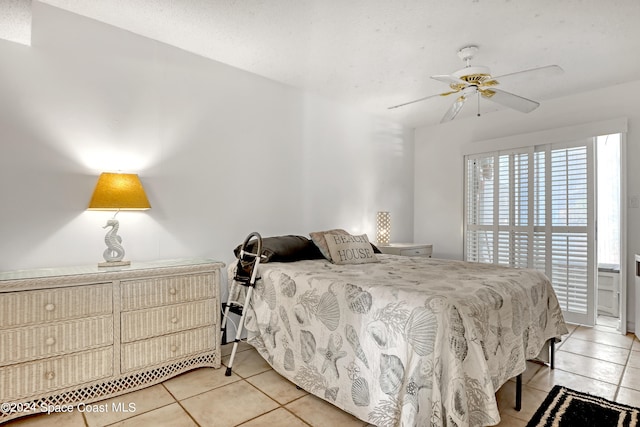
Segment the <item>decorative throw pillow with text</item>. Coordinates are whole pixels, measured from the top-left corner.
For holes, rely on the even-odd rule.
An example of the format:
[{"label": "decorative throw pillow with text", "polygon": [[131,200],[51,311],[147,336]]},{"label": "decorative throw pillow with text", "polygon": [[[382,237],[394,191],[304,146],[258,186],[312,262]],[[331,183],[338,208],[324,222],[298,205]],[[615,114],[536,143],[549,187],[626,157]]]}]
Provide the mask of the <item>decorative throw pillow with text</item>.
[{"label": "decorative throw pillow with text", "polygon": [[331,255],[328,248],[325,237],[326,234],[338,234],[349,235],[349,233],[343,229],[332,229],[330,230],[314,232],[309,233],[311,239],[318,248],[322,254],[327,260],[331,261]]},{"label": "decorative throw pillow with text", "polygon": [[331,257],[332,262],[336,264],[358,264],[376,262],[380,262],[375,254],[366,234],[356,236],[352,235],[332,234],[325,234],[326,241]]}]

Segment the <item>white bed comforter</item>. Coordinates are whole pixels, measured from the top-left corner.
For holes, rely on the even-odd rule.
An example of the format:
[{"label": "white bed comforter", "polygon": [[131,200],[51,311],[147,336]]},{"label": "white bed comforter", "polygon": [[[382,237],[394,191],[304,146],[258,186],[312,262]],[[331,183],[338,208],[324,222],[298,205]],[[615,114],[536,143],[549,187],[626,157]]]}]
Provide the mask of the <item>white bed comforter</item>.
[{"label": "white bed comforter", "polygon": [[536,357],[548,339],[568,333],[551,284],[545,275],[535,270],[511,268],[449,260],[378,255],[381,262],[361,265],[336,265],[323,260],[260,264],[260,275],[245,322],[249,343],[282,375],[309,392],[376,426],[476,426],[497,424],[500,419],[494,393],[504,382],[526,370],[525,361]]}]

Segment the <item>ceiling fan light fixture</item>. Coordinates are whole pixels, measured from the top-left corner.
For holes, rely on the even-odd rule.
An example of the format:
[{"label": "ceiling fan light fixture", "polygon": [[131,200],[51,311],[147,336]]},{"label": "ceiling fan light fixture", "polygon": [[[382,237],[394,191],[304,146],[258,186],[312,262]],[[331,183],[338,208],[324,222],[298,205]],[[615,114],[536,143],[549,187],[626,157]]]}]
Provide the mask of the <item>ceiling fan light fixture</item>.
[{"label": "ceiling fan light fixture", "polygon": [[431,78],[449,85],[451,91],[433,95],[389,107],[391,109],[415,103],[439,96],[443,97],[454,94],[459,94],[443,118],[441,123],[452,120],[456,117],[468,97],[472,95],[477,95],[478,105],[478,116],[480,115],[479,110],[480,96],[501,105],[524,113],[528,113],[536,109],[540,104],[537,102],[509,92],[495,88],[503,78],[508,78],[515,75],[521,76],[525,74],[529,76],[533,75],[540,76],[561,73],[563,69],[555,64],[516,72],[496,77],[492,76],[489,68],[485,66],[471,66],[470,61],[478,51],[478,46],[472,45],[462,48],[458,51],[458,55],[466,64],[464,68],[449,75],[432,75]]},{"label": "ceiling fan light fixture", "polygon": [[491,77],[489,68],[485,66],[469,66],[457,71],[452,74],[455,77],[469,82],[466,78],[473,76],[484,77],[484,78]]},{"label": "ceiling fan light fixture", "polygon": [[483,89],[485,90],[480,90],[480,94],[484,97],[488,99],[495,95],[496,92],[490,89]]}]

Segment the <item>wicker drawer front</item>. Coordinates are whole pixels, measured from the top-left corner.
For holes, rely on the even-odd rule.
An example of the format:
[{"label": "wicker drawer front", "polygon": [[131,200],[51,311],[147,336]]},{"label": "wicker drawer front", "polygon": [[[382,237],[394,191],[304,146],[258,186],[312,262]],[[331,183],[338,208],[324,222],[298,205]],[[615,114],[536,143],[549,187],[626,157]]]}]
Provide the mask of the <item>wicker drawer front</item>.
[{"label": "wicker drawer front", "polygon": [[216,347],[216,343],[214,338],[216,332],[214,327],[208,327],[186,331],[178,333],[122,345],[121,350],[122,359],[121,368],[123,372],[128,372],[145,369],[167,362],[191,356],[196,354],[208,352],[213,352]]},{"label": "wicker drawer front", "polygon": [[70,354],[70,355],[0,368],[0,394],[5,402],[14,401],[32,396],[55,391],[68,387],[92,382],[99,379],[110,377],[113,373],[113,347],[105,347],[86,352]]},{"label": "wicker drawer front", "polygon": [[2,330],[0,332],[0,348],[4,350],[0,351],[0,366],[49,357],[105,346],[113,343],[113,315],[108,315],[92,318],[55,323],[50,323],[26,327]]},{"label": "wicker drawer front", "polygon": [[112,289],[111,284],[96,285],[9,293],[0,293],[0,328],[7,328],[69,319],[82,318],[109,314],[113,312]]},{"label": "wicker drawer front", "polygon": [[217,276],[212,273],[204,273],[170,277],[163,277],[140,280],[124,281],[121,284],[122,306],[122,311],[160,306],[177,303],[212,298],[214,297],[214,288],[213,286]]},{"label": "wicker drawer front", "polygon": [[121,342],[129,342],[184,330],[214,325],[217,306],[216,300],[210,299],[183,304],[177,304],[169,306],[137,311],[124,312],[121,316]]}]

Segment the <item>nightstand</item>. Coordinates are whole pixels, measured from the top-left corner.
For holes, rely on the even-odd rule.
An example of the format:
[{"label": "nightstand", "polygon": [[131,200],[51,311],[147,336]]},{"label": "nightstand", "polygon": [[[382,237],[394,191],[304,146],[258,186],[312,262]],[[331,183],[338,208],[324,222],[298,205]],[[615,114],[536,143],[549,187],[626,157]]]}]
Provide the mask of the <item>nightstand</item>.
[{"label": "nightstand", "polygon": [[426,257],[430,258],[432,254],[432,245],[428,244],[400,243],[392,243],[388,245],[377,245],[381,252],[385,254],[399,255],[406,256],[413,256]]}]

